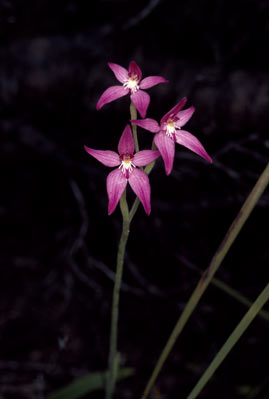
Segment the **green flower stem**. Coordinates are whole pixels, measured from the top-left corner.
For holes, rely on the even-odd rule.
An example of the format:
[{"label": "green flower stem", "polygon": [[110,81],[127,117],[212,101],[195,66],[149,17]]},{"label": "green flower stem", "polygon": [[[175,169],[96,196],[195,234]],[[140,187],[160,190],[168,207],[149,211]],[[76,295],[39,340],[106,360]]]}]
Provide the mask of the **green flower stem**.
[{"label": "green flower stem", "polygon": [[167,358],[177,339],[198,303],[201,297],[205,291],[237,236],[267,186],[269,182],[269,162],[259,178],[253,189],[246,200],[234,221],[230,227],[218,249],[211,261],[209,266],[203,274],[184,309],[175,326],[158,360],[151,376],[142,395],[142,399],[146,399]]},{"label": "green flower stem", "polygon": [[[133,134],[134,141],[135,145],[135,152],[137,152],[139,151],[139,147],[137,135],[137,126],[135,124],[131,123]],[[137,118],[137,112],[135,107],[132,101],[130,105],[130,110],[131,120],[136,120]]]},{"label": "green flower stem", "polygon": [[215,357],[198,382],[191,392],[186,399],[195,399],[199,394],[205,386],[217,369],[245,331],[266,302],[269,300],[269,282],[237,326],[227,340]]},{"label": "green flower stem", "polygon": [[119,355],[117,352],[117,332],[118,328],[119,308],[120,287],[121,285],[123,269],[124,258],[126,245],[128,239],[130,222],[129,215],[128,207],[126,199],[126,189],[120,200],[120,206],[122,214],[123,219],[123,223],[122,232],[120,240],[118,249],[116,270],[114,287],[113,294],[112,308],[111,327],[110,340],[109,359],[108,366],[109,368],[106,386],[106,399],[111,399],[113,394],[117,377],[119,366]]},{"label": "green flower stem", "polygon": [[[122,278],[125,250],[128,238],[131,221],[135,214],[140,202],[137,197],[134,203],[131,212],[129,213],[128,205],[126,199],[126,190],[125,190],[120,200],[120,204],[123,220],[122,232],[119,245],[117,257],[117,262],[113,294],[110,338],[109,357],[108,367],[109,367],[106,385],[106,399],[111,399],[115,388],[119,365],[119,355],[117,352],[117,336],[119,312],[119,305],[120,289]],[[135,151],[139,152],[139,147],[137,135],[137,127],[135,124],[131,124],[135,146]],[[132,101],[130,107],[130,112],[131,120],[137,119],[137,111]],[[154,165],[154,161],[151,164],[147,166],[149,173]]]}]

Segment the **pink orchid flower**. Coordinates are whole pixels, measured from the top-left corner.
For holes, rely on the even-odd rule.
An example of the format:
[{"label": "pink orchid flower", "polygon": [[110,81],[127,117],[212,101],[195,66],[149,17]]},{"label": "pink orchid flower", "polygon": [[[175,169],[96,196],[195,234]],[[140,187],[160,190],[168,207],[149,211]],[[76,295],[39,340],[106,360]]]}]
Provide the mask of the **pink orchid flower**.
[{"label": "pink orchid flower", "polygon": [[140,89],[147,89],[152,87],[160,83],[165,83],[169,81],[160,76],[150,76],[141,80],[142,76],[142,72],[136,63],[133,60],[129,65],[129,70],[117,64],[108,62],[108,65],[113,72],[118,81],[123,84],[120,86],[113,86],[106,89],[99,99],[96,107],[97,110],[101,109],[104,105],[113,101],[128,94],[130,94],[131,99],[142,118],[146,117],[146,113],[150,102],[150,96],[145,92]]},{"label": "pink orchid flower", "polygon": [[167,113],[162,117],[160,125],[155,120],[148,118],[141,120],[132,120],[131,122],[151,132],[157,133],[154,138],[154,142],[159,150],[164,162],[167,176],[171,173],[173,165],[175,152],[175,142],[186,147],[211,163],[212,163],[212,160],[198,139],[193,135],[187,131],[181,129],[189,120],[196,109],[192,106],[184,110],[181,110],[188,99],[185,97]]},{"label": "pink orchid flower", "polygon": [[149,215],[151,210],[150,197],[150,185],[148,176],[142,171],[136,167],[144,166],[150,163],[159,157],[160,153],[155,150],[143,150],[134,154],[134,142],[131,129],[129,125],[126,125],[118,144],[118,150],[119,154],[113,151],[105,151],[92,149],[86,146],[83,146],[87,152],[103,164],[110,167],[119,166],[119,168],[112,171],[107,177],[107,192],[109,200],[108,209],[109,216],[115,209],[125,189],[128,182],[137,196],[140,200],[147,214]]}]

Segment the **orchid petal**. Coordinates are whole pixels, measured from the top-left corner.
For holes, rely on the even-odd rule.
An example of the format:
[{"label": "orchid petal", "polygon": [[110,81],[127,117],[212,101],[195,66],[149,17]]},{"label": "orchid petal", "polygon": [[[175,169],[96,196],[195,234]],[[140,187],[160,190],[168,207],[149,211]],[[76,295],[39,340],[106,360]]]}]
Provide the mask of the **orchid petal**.
[{"label": "orchid petal", "polygon": [[156,120],[149,118],[145,118],[147,119],[137,120],[131,120],[131,124],[132,123],[145,129],[153,133],[156,133],[160,131],[160,127]]},{"label": "orchid petal", "polygon": [[166,174],[169,175],[171,172],[173,165],[175,150],[175,145],[174,141],[170,138],[165,134],[165,133],[161,132],[157,134],[156,134],[154,138],[154,142],[159,150],[164,162]]},{"label": "orchid petal", "polygon": [[134,141],[131,129],[129,124],[127,124],[123,132],[119,141],[118,147],[118,151],[120,155],[123,154],[130,154],[132,155],[134,151]]},{"label": "orchid petal", "polygon": [[121,162],[118,154],[115,152],[107,150],[103,151],[104,150],[98,150],[92,149],[86,146],[84,146],[85,150],[92,156],[98,160],[100,162],[106,166],[112,167],[120,165]]},{"label": "orchid petal", "polygon": [[155,150],[142,150],[135,154],[133,159],[132,160],[133,164],[137,166],[143,166],[147,165],[152,162],[160,156],[160,152]]},{"label": "orchid petal", "polygon": [[188,132],[184,130],[180,130],[175,133],[177,143],[182,145],[187,148],[199,155],[211,163],[212,163],[212,159],[211,158],[206,151],[203,146],[200,142],[195,136]]},{"label": "orchid petal", "polygon": [[142,171],[138,169],[134,169],[130,175],[129,180],[128,180],[133,190],[137,196],[140,200],[144,208],[146,213],[149,215],[151,211],[150,196],[150,192],[151,192],[149,180],[148,176]]},{"label": "orchid petal", "polygon": [[107,192],[109,200],[108,209],[108,214],[110,215],[115,209],[124,191],[127,184],[127,180],[123,174],[120,169],[116,169],[109,173],[107,177]]},{"label": "orchid petal", "polygon": [[98,110],[100,110],[104,105],[113,101],[128,94],[130,92],[125,87],[121,86],[112,86],[105,90],[104,92],[99,99],[96,108]]},{"label": "orchid petal", "polygon": [[176,127],[181,127],[185,125],[189,120],[192,116],[195,111],[195,107],[193,106],[190,107],[182,111],[180,111],[175,115],[180,119],[178,120],[175,122]]},{"label": "orchid petal", "polygon": [[162,117],[161,122],[162,123],[166,122],[167,119],[171,116],[175,116],[183,107],[187,101],[187,98],[185,97],[169,111]]},{"label": "orchid petal", "polygon": [[168,80],[160,76],[151,76],[144,78],[140,83],[139,85],[141,89],[147,89],[152,87],[158,84],[163,83],[168,83]]},{"label": "orchid petal", "polygon": [[128,70],[123,67],[117,64],[109,62],[108,64],[109,68],[113,71],[114,74],[117,79],[118,80],[122,83],[124,83],[124,81],[128,80]]},{"label": "orchid petal", "polygon": [[129,75],[130,77],[135,76],[137,77],[138,81],[140,81],[142,76],[142,72],[138,65],[133,61],[131,61],[129,65]]},{"label": "orchid petal", "polygon": [[146,114],[150,101],[150,96],[145,92],[141,90],[138,90],[130,95],[131,99],[142,118],[145,118]]}]

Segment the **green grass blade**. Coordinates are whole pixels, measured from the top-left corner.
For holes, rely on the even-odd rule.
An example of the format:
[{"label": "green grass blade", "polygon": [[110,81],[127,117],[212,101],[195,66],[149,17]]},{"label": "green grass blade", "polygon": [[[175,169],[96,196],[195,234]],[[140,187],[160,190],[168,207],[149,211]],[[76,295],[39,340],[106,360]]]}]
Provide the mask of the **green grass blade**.
[{"label": "green grass blade", "polygon": [[269,299],[269,282],[248,311],[224,344],[202,376],[196,385],[186,399],[195,399],[199,394],[205,386],[220,365],[228,354],[232,349],[242,335],[249,326],[255,317],[263,306]]},{"label": "green grass blade", "polygon": [[[253,303],[247,298],[244,296],[238,291],[228,285],[221,280],[216,278],[213,278],[211,283],[235,299],[242,304],[249,308],[251,307]],[[269,321],[269,312],[265,310],[260,310],[259,315],[262,318],[267,321]]]},{"label": "green grass blade", "polygon": [[[211,280],[212,284],[224,292],[228,295],[236,300],[240,303],[244,305],[248,308],[250,308],[253,303],[253,302],[243,295],[237,290],[231,287],[227,284],[221,280],[215,277]],[[181,257],[178,256],[178,260],[184,264],[185,266],[201,275],[202,271],[196,266],[190,262],[185,258]],[[265,320],[269,322],[269,312],[265,310],[261,310],[258,315]]]},{"label": "green grass blade", "polygon": [[194,310],[199,302],[201,297],[210,283],[219,267],[242,228],[256,204],[263,193],[269,182],[269,162],[259,178],[251,192],[237,215],[212,259],[208,268],[206,269],[191,296],[176,324],[157,362],[150,378],[142,395],[142,399],[146,399],[158,376],[179,335],[182,331]]},{"label": "green grass blade", "polygon": [[[82,399],[83,395],[85,395],[93,391],[100,389],[104,389],[105,387],[107,375],[107,371],[103,372],[95,372],[79,378],[70,384],[63,388],[55,392],[50,394],[46,399]],[[117,378],[119,380],[126,378],[134,374],[134,370],[130,368],[124,368],[119,371]]]}]

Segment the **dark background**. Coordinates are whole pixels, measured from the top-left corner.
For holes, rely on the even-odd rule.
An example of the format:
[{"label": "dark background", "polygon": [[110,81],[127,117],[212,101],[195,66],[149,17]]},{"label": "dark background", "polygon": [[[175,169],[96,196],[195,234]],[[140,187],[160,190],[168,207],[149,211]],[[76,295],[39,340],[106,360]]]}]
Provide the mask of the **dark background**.
[{"label": "dark background", "polygon": [[[0,279],[0,399],[42,399],[50,392],[91,371],[104,370],[107,362],[110,310],[117,246],[121,229],[120,210],[108,218],[105,182],[108,169],[86,154],[83,144],[94,148],[116,150],[119,137],[128,119],[129,98],[122,98],[96,111],[96,102],[105,88],[118,83],[106,63],[110,61],[126,66],[134,59],[143,70],[143,76],[162,75],[171,83],[148,89],[151,99],[148,116],[158,120],[185,95],[189,105],[195,105],[196,112],[186,128],[201,140],[214,162],[212,166],[183,147],[177,146],[173,173],[167,178],[160,159],[150,177],[152,188],[152,214],[148,217],[140,206],[132,225],[124,271],[120,310],[119,343],[123,366],[135,367],[136,375],[119,384],[116,398],[138,399],[168,336],[198,280],[200,271],[206,268],[233,219],[268,161],[268,74],[269,4],[264,0],[166,1],[60,1],[30,0],[26,2],[0,0],[0,168],[1,180],[0,213],[1,264]],[[185,398],[204,370],[246,311],[243,306],[211,284],[185,329],[157,381],[157,388],[152,398]],[[257,399],[269,398],[268,363],[268,322],[258,316],[205,389],[200,398]],[[261,199],[216,276],[254,301],[268,280],[268,190]],[[142,147],[148,148],[153,135],[141,129],[138,136]],[[102,398],[103,394],[97,392],[83,398]]]}]

